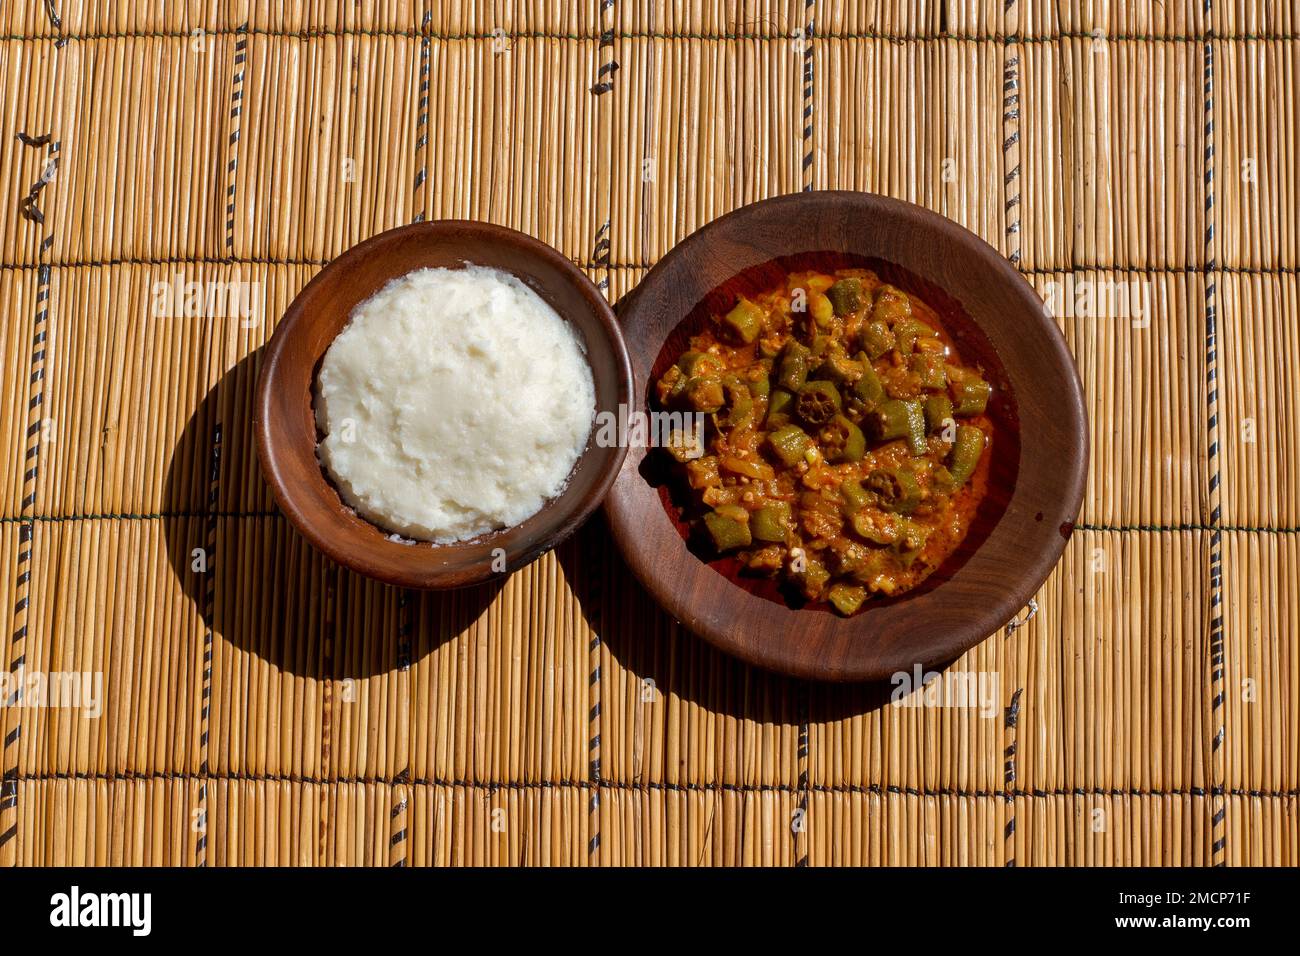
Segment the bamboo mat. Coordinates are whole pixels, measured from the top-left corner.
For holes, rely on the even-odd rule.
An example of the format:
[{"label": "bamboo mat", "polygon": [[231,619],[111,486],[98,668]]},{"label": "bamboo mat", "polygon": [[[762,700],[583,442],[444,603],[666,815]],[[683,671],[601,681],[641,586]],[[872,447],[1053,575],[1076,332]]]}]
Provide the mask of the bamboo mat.
[{"label": "bamboo mat", "polygon": [[[100,674],[99,713],[13,701],[4,708],[0,859],[3,864],[1230,864],[1297,864],[1300,757],[1300,409],[1296,119],[1300,73],[1295,6],[1256,0],[903,2],[655,0],[115,4],[90,0],[28,0],[0,10],[0,292],[7,318],[0,330],[0,661],[11,671]],[[760,198],[809,188],[854,188],[898,196],[939,210],[998,246],[1040,290],[1137,289],[1148,305],[1141,317],[1058,315],[1084,382],[1093,430],[1091,470],[1080,524],[1034,607],[953,665],[994,682],[988,709],[892,706],[887,687],[815,686],[760,673],[714,652],[656,608],[618,559],[599,516],[562,547],[497,586],[439,595],[397,591],[342,571],[311,550],[275,511],[251,448],[250,403],[261,349],[290,299],[331,258],[372,233],[421,218],[470,217],[508,224],[554,244],[618,299],[678,240],[722,213]],[[156,288],[178,282],[247,284],[250,315],[157,316]]]}]

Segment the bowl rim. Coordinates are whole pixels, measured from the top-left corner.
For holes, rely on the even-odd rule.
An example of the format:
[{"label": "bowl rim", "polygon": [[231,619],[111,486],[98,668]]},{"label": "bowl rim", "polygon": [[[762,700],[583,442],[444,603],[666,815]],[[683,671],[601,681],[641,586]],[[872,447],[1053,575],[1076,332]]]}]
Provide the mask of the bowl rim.
[{"label": "bowl rim", "polygon": [[[468,587],[504,576],[487,565],[477,570],[452,568],[413,568],[410,573],[393,573],[365,566],[337,537],[325,534],[306,514],[293,487],[297,483],[282,473],[285,463],[271,429],[273,394],[287,359],[289,346],[307,326],[306,303],[330,275],[370,257],[387,244],[417,235],[444,240],[450,235],[474,232],[549,264],[570,281],[593,311],[618,371],[616,403],[628,404],[633,386],[632,367],[621,329],[610,303],[582,269],[560,251],[533,236],[499,224],[467,219],[424,220],[386,230],[355,244],[330,261],[299,290],[282,315],[263,351],[253,404],[255,442],[261,471],[281,512],[312,546],[340,565],[387,584],[433,590]],[[506,574],[516,571],[566,539],[600,506],[621,469],[627,450],[626,444],[618,444],[589,493],[572,500],[575,506],[548,532],[526,547],[506,548]],[[516,525],[447,546],[419,540],[415,546],[430,551],[467,545],[521,526]],[[594,443],[594,422],[586,445],[573,466],[572,476],[588,456],[602,449]],[[558,506],[568,487],[559,496],[547,500],[534,517]],[[354,511],[355,517],[386,536],[393,533]],[[394,541],[393,547],[410,548],[410,544]],[[321,468],[319,481],[330,485]],[[584,347],[584,358],[590,363],[589,349]],[[387,281],[408,273],[396,272]]]},{"label": "bowl rim", "polygon": [[[708,223],[673,247],[618,306],[619,318],[634,345],[640,336],[633,331],[637,310],[664,277],[697,254],[710,255],[710,240],[761,210],[811,206],[810,212],[843,202],[864,205],[874,212],[903,219],[919,230],[934,233],[963,246],[987,269],[988,282],[1000,284],[1038,318],[1053,363],[1064,373],[1052,398],[1063,404],[1070,455],[1060,469],[1062,493],[1058,505],[1043,515],[1061,530],[1026,561],[994,607],[980,610],[980,621],[997,622],[986,628],[972,624],[939,636],[923,648],[915,648],[908,660],[889,660],[865,666],[806,659],[797,653],[798,635],[787,630],[798,625],[790,615],[818,612],[796,611],[753,594],[731,583],[682,545],[691,567],[674,567],[671,579],[631,546],[628,523],[636,510],[636,497],[658,493],[636,469],[644,456],[628,456],[603,506],[616,542],[636,577],[674,618],[715,646],[756,666],[800,678],[837,681],[880,680],[917,664],[932,667],[949,663],[1011,621],[1036,593],[1059,560],[1077,520],[1087,479],[1089,431],[1081,378],[1061,330],[1044,310],[1042,299],[1009,260],[979,236],[934,211],[891,197],[858,191],[828,190],[785,194],[742,206]],[[770,611],[762,617],[764,629],[786,629],[783,640],[746,640],[719,626],[717,610],[702,611],[692,592],[691,579],[702,572],[725,581],[733,608],[759,602]],[[633,408],[645,409],[646,395],[639,366],[634,369]],[[785,249],[772,257],[834,250],[834,239],[820,249]],[[939,276],[920,274],[912,265],[903,266],[956,297]],[[647,349],[647,372],[663,342]],[[668,328],[667,336],[690,314],[685,311]],[[994,527],[1003,522],[1020,481]],[[845,629],[865,616],[837,620]],[[750,268],[749,263],[733,267],[732,278]],[[975,315],[969,320],[988,335]],[[886,253],[871,253],[892,262]],[[1020,469],[1025,468],[1022,447]]]}]

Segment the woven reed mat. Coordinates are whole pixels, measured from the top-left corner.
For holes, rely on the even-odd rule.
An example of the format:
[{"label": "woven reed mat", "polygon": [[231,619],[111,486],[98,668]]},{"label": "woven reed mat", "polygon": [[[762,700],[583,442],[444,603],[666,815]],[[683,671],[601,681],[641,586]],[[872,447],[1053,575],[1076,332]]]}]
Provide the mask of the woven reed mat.
[{"label": "woven reed mat", "polygon": [[[1300,709],[1298,269],[1296,8],[1253,0],[865,2],[480,2],[289,3],[123,4],[87,0],[5,3],[0,26],[2,224],[0,661],[9,671],[99,674],[98,713],[5,700],[0,861],[7,864],[1296,864]],[[495,587],[448,594],[402,593],[340,570],[309,549],[273,507],[251,447],[250,402],[261,349],[290,299],[326,261],[370,234],[420,218],[474,217],[536,234],[585,266],[615,300],[681,237],[744,202],[812,187],[885,192],[939,210],[997,245],[1042,291],[1137,290],[1142,314],[1059,315],[1085,384],[1093,430],[1091,474],[1079,527],[1023,625],[992,635],[953,667],[993,681],[989,707],[892,707],[887,687],[822,687],[762,674],[714,652],[659,610],[628,576],[599,516],[564,546]],[[158,284],[239,282],[252,291],[250,316],[158,315]]]}]

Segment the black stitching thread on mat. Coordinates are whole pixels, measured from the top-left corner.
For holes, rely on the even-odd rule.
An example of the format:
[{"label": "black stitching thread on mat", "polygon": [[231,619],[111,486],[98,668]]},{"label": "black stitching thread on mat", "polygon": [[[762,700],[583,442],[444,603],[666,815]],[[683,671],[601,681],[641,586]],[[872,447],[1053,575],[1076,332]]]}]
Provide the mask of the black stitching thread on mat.
[{"label": "black stitching thread on mat", "polygon": [[1111,525],[1077,524],[1074,530],[1112,532],[1132,532],[1177,533],[1189,531],[1212,531],[1242,533],[1277,534],[1293,534],[1300,533],[1300,527],[1275,527],[1242,525],[1232,526],[1217,524],[1190,523],[1177,525]]},{"label": "black stitching thread on mat", "polygon": [[97,520],[127,520],[134,521],[220,518],[243,519],[282,517],[279,511],[256,512],[206,511],[184,511],[180,512],[137,513],[99,513],[68,515],[0,516],[0,523],[19,524],[73,522]]},{"label": "black stitching thread on mat", "polygon": [[[172,257],[119,257],[95,260],[70,260],[50,262],[49,267],[56,269],[115,267],[125,265],[246,265],[327,266],[331,260],[325,259],[307,259],[222,256],[176,256]],[[38,268],[42,263],[0,263],[0,270],[29,270]]]},{"label": "black stitching thread on mat", "polygon": [[209,769],[209,720],[210,716],[215,623],[215,589],[218,522],[216,516],[219,494],[222,429],[219,421],[214,424],[209,462],[208,513],[205,535],[203,598],[201,613],[204,630],[203,646],[200,725],[200,773],[203,778],[199,782],[198,805],[200,829],[196,841],[196,867],[207,866],[207,834],[208,812],[206,781]]},{"label": "black stitching thread on mat", "polygon": [[[19,213],[22,218],[39,226],[45,223],[44,213],[36,203],[41,193],[55,179],[59,162],[58,150],[54,148],[37,178],[18,202]],[[21,133],[18,137],[27,144]],[[49,138],[48,134],[42,138],[48,142]]]},{"label": "black stitching thread on mat", "polygon": [[[1010,262],[1019,268],[1022,246],[1020,208],[1020,194],[1019,53],[1010,45],[1006,45],[1002,75],[1001,133],[1002,187],[1005,220],[1004,235]],[[1016,867],[1016,803],[1012,794],[1017,778],[1018,721],[1023,687],[1018,687],[1013,692],[1004,713],[1003,733],[1004,749],[1004,781],[1006,821],[1004,825],[1004,867]],[[1019,624],[1008,624],[1004,635],[1010,636]]]},{"label": "black stitching thread on mat", "polygon": [[417,168],[415,175],[413,193],[413,203],[417,209],[413,222],[421,222],[425,220],[423,193],[427,178],[428,113],[430,89],[430,66],[431,44],[426,32],[432,16],[432,11],[426,11],[422,23],[418,75],[416,159]]},{"label": "black stitching thread on mat", "polygon": [[[277,258],[227,255],[221,256],[127,257],[118,257],[94,260],[69,260],[49,262],[18,262],[0,263],[0,270],[21,271],[38,269],[43,266],[59,269],[112,267],[126,265],[152,266],[157,265],[225,265],[310,266],[323,267],[330,264],[331,259],[291,258]],[[590,261],[568,256],[570,263],[584,268],[650,269],[654,263],[610,263],[597,256]]]},{"label": "black stitching thread on mat", "polygon": [[396,798],[390,814],[390,819],[395,830],[391,836],[389,842],[391,867],[406,867],[406,860],[402,848],[406,841],[407,834],[404,818],[408,803],[405,792],[405,782],[393,786]]},{"label": "black stitching thread on mat", "polygon": [[[27,422],[20,510],[34,517],[41,447],[44,437],[44,392],[51,282],[51,269],[44,263],[38,270],[37,297],[29,364]],[[15,569],[13,624],[9,670],[11,675],[17,674],[25,664],[34,544],[34,524],[20,525],[19,547]],[[20,713],[15,717],[13,729],[5,734],[2,747],[3,771],[0,775],[0,814],[11,813],[14,822],[0,833],[0,848],[16,837],[18,830],[18,796],[19,750],[24,722]],[[57,169],[62,142],[45,137],[48,149],[45,171]],[[53,245],[53,226],[39,240],[38,258],[47,258]],[[4,703],[14,708],[22,702],[22,681],[16,681],[13,696]],[[43,172],[37,193],[54,178]],[[44,225],[45,217],[34,218],[23,214],[38,225]]]},{"label": "black stitching thread on mat", "polygon": [[[607,217],[598,228],[595,238],[591,260],[585,263],[581,262],[574,263],[586,269],[609,270],[622,267],[613,265],[609,260],[611,251],[611,220]],[[609,279],[607,275],[602,277],[597,284],[601,291],[607,294],[609,290]]]},{"label": "black stitching thread on mat", "polygon": [[[968,35],[939,31],[908,35],[873,31],[832,31],[821,36],[828,40],[876,40],[899,44],[949,41],[1010,44],[1027,43],[1043,44],[1079,40],[1089,41],[1188,44],[1212,40],[1222,42],[1290,42],[1300,39],[1300,34],[1241,33],[1229,35],[1126,33],[1113,34],[1066,31],[1051,34],[1013,35],[986,33]],[[207,37],[224,37],[243,33],[256,37],[309,40],[351,37],[417,39],[425,35],[434,40],[449,42],[493,40],[502,37],[513,40],[599,41],[603,31],[573,32],[526,30],[495,32],[474,31],[425,33],[415,29],[324,29],[276,30],[265,28],[250,28],[240,27],[197,28]],[[621,30],[612,33],[615,39],[722,41],[790,41],[790,34],[781,32],[716,32]],[[193,31],[150,30],[146,31],[90,31],[59,36],[60,42],[138,39],[192,39]],[[47,40],[52,37],[26,34],[0,35],[0,41],[14,42]]]},{"label": "black stitching thread on mat", "polygon": [[55,3],[54,0],[43,0],[43,6],[46,17],[51,26],[58,32],[62,32],[62,20]]},{"label": "black stitching thread on mat", "polygon": [[236,40],[232,84],[230,118],[232,127],[228,144],[227,193],[225,245],[229,256],[234,255],[234,230],[236,203],[236,179],[238,164],[238,147],[242,125],[241,118],[248,43],[248,31],[246,22],[235,31]]},{"label": "black stitching thread on mat", "polygon": [[[593,784],[599,786],[602,781],[601,750],[601,704],[602,700],[601,643],[600,631],[605,625],[604,611],[605,569],[608,563],[604,552],[610,543],[602,538],[598,548],[589,552],[584,584],[587,600],[586,614],[597,622],[597,626],[592,628],[592,636],[588,646],[589,677],[588,682],[588,773]],[[594,788],[588,803],[589,830],[588,849],[589,862],[598,863],[601,838],[599,790]]]},{"label": "black stitching thread on mat", "polygon": [[30,147],[42,147],[48,145],[52,139],[52,133],[47,133],[34,136],[20,130],[15,134],[15,138],[24,145]]},{"label": "black stitching thread on mat", "polygon": [[[1118,799],[1149,798],[1203,799],[1210,796],[1259,799],[1297,799],[1300,789],[1266,790],[1240,788],[1194,787],[1153,790],[1099,787],[998,789],[922,788],[892,784],[809,784],[809,791],[820,794],[1004,800],[1008,798],[1048,799],[1094,797]],[[494,781],[435,777],[415,777],[404,782],[407,786],[441,787],[493,791],[578,790],[607,790],[634,793],[664,792],[677,793],[798,794],[799,786],[784,783],[754,784],[649,781],[637,783],[607,779],[597,782],[585,780]],[[110,771],[46,771],[18,774],[17,781],[36,783],[65,781],[140,782],[195,782],[200,775],[177,771],[118,772]],[[224,783],[263,783],[313,786],[393,786],[400,781],[379,776],[351,775],[331,779],[292,774],[258,775],[220,770],[207,776],[206,780]]]},{"label": "black stitching thread on mat", "polygon": [[1016,759],[1018,739],[1018,721],[1023,688],[1018,688],[1013,694],[1004,712],[1004,739],[1008,741],[1004,749],[1004,789],[1002,793],[1008,809],[1007,821],[1004,828],[1005,867],[1016,867],[1015,848],[1016,816],[1015,809],[1016,789]]},{"label": "black stitching thread on mat", "polygon": [[[56,49],[61,49],[67,42],[67,37],[63,35],[63,23],[54,0],[43,0],[43,10],[47,20],[53,29]],[[48,39],[45,37],[32,37],[33,40]]]},{"label": "black stitching thread on mat", "polygon": [[[154,266],[169,265],[230,265],[305,266],[324,267],[330,263],[330,259],[227,256],[119,257],[101,259],[0,263],[0,270],[17,271],[36,270],[44,264],[55,270],[64,269],[112,267],[126,265]],[[1017,267],[1023,275],[1047,276],[1093,272],[1110,272],[1150,276],[1165,275],[1201,275],[1210,273],[1244,275],[1275,276],[1300,274],[1300,266],[1284,266],[1262,267],[1214,265],[1152,266],[1136,266],[1116,264],[1084,265],[1072,264],[1059,266]],[[612,262],[608,260],[609,249],[600,247],[600,234],[591,260],[567,257],[572,264],[585,269],[636,270],[647,271],[655,266],[655,262]]]},{"label": "black stitching thread on mat", "polygon": [[[409,720],[411,715],[409,685],[409,672],[412,655],[412,601],[418,599],[411,589],[403,588],[398,591],[397,604],[397,672],[399,703],[404,699],[406,706],[402,718]],[[389,844],[390,867],[406,867],[405,845],[407,837],[406,812],[408,804],[406,790],[411,776],[409,762],[395,775],[393,786],[394,803],[390,812],[391,829]]]},{"label": "black stitching thread on mat", "polygon": [[[213,513],[205,511],[186,511],[143,513],[94,513],[65,515],[0,516],[0,524],[19,524],[73,522],[96,520],[176,520],[215,517],[233,519],[270,519],[284,517],[278,510],[254,512],[220,511]],[[1130,533],[1179,533],[1191,531],[1217,531],[1228,533],[1300,535],[1300,527],[1237,526],[1193,523],[1174,525],[1117,525],[1081,523],[1075,525],[1075,531]]]},{"label": "black stitching thread on mat", "polygon": [[[220,482],[222,426],[219,415],[213,426],[209,466],[209,481],[206,522],[202,617],[204,625],[200,726],[200,751],[201,769],[205,775],[209,765],[209,720],[211,703],[212,665],[214,651],[217,535]],[[230,116],[231,132],[228,141],[226,247],[229,254],[233,255],[236,184],[247,40],[246,36],[236,41],[233,68]],[[207,831],[209,820],[206,784],[201,781],[198,796],[198,807],[201,826],[196,843],[196,867],[207,867]]]},{"label": "black stitching thread on mat", "polygon": [[[18,200],[18,215],[24,219],[37,225],[44,225],[45,215],[36,204],[36,200],[53,179],[59,170],[59,151],[53,149],[40,170],[40,175],[27,189],[27,193]],[[43,133],[34,137],[19,130],[13,137],[25,146],[37,147],[48,146],[53,137],[53,133]]]},{"label": "black stitching thread on mat", "polygon": [[[613,90],[615,75],[620,68],[620,63],[614,58],[614,52],[616,33],[612,28],[602,28],[598,36],[598,52],[601,60],[597,73],[596,82],[588,89],[593,95],[600,96]],[[614,8],[614,0],[601,0],[601,19],[605,20],[605,15]]]},{"label": "black stitching thread on mat", "polygon": [[1074,264],[1061,267],[1018,267],[1021,273],[1027,275],[1051,275],[1090,272],[1110,272],[1146,275],[1181,274],[1193,275],[1219,273],[1224,274],[1262,275],[1292,275],[1300,273],[1300,267],[1286,266],[1279,266],[1267,268],[1260,267],[1209,265],[1155,266],[1095,265]]},{"label": "black stitching thread on mat", "polygon": [[[1211,270],[1205,288],[1207,419],[1210,518],[1209,565],[1209,590],[1210,606],[1209,649],[1211,676],[1213,730],[1210,771],[1220,789],[1226,777],[1225,755],[1222,749],[1225,737],[1224,708],[1224,651],[1221,508],[1219,443],[1218,439],[1217,304],[1216,284]],[[1213,41],[1208,39],[1204,43],[1204,129],[1205,245],[1207,266],[1212,268],[1215,262],[1214,199],[1215,149]],[[1214,866],[1226,866],[1226,802],[1220,797],[1211,819],[1211,859]],[[1212,0],[1205,0],[1204,9],[1207,25],[1212,17]]]},{"label": "black stitching thread on mat", "polygon": [[813,50],[816,26],[813,10],[813,0],[805,0],[806,25],[802,37],[802,139],[803,151],[801,171],[802,183],[802,191],[809,192],[813,189],[814,156],[813,149],[814,91],[815,69]]},{"label": "black stitching thread on mat", "polygon": [[1019,57],[1008,48],[1003,71],[1002,128],[1003,132],[1002,155],[1004,170],[1002,179],[1006,222],[1004,233],[1008,248],[1007,259],[1019,269],[1021,258],[1020,209],[1019,106],[1018,73]]}]

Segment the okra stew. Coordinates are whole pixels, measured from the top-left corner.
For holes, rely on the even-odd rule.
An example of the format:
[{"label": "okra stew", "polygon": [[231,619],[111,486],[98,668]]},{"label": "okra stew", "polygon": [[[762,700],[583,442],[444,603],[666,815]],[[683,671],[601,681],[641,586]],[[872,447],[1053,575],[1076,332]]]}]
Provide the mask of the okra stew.
[{"label": "okra stew", "polygon": [[916,587],[951,555],[966,535],[989,482],[989,459],[998,454],[988,408],[993,387],[981,367],[964,359],[936,313],[920,300],[863,268],[788,272],[783,282],[752,295],[732,295],[727,305],[711,314],[652,386],[661,409],[701,414],[683,421],[704,421],[702,434],[682,427],[665,448],[687,499],[682,521],[706,550],[733,558],[744,575],[770,578],[789,604],[826,603],[841,615],[855,615],[873,596],[894,597]]}]

